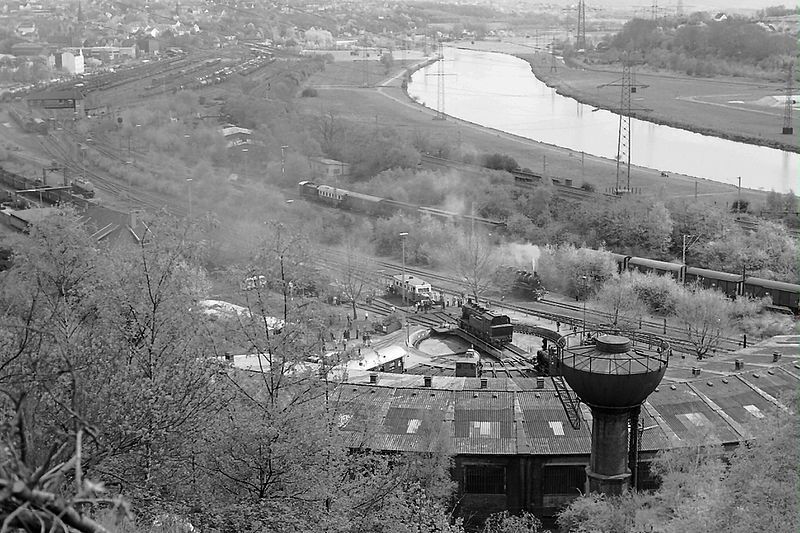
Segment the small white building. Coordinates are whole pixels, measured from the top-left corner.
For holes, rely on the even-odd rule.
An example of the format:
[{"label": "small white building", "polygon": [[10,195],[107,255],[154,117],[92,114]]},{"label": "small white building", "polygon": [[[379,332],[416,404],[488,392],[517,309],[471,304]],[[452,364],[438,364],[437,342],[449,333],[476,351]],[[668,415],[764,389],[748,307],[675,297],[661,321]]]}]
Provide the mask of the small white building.
[{"label": "small white building", "polygon": [[227,125],[222,128],[222,134],[226,141],[226,146],[229,148],[237,146],[251,144],[251,140],[252,130],[232,125]]},{"label": "small white building", "polygon": [[310,158],[309,161],[312,173],[316,178],[331,178],[346,177],[350,175],[351,169],[351,164],[327,158]]},{"label": "small white building", "polygon": [[83,74],[85,70],[84,56],[79,48],[74,51],[63,51],[61,54],[61,68],[73,75]]}]

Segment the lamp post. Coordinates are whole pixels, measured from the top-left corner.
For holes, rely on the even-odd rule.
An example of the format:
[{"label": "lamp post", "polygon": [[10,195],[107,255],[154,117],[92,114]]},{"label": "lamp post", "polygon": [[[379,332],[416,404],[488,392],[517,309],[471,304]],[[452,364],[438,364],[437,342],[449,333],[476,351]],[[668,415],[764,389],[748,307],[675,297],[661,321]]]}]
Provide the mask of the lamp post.
[{"label": "lamp post", "polygon": [[285,153],[289,146],[285,145],[281,145],[281,169],[282,177],[286,176],[285,175]]},{"label": "lamp post", "polygon": [[[128,140],[129,142],[129,156],[135,163],[135,152],[134,150],[132,154],[131,145],[131,138],[130,136]],[[141,128],[141,124],[135,124],[134,129],[132,133],[132,136],[135,132],[140,131],[136,128]],[[134,148],[135,146],[136,142],[135,144],[134,142]],[[137,137],[138,139],[138,135],[137,133]]]},{"label": "lamp post", "polygon": [[186,181],[187,181],[188,195],[188,216],[191,220],[192,212],[192,190],[191,186],[192,182],[192,178],[187,178]]},{"label": "lamp post", "polygon": [[584,339],[586,335],[586,302],[587,276],[583,275],[585,276],[581,276],[582,284],[583,308],[582,329],[581,342],[583,343]]},{"label": "lamp post", "polygon": [[402,295],[403,303],[404,308],[406,304],[406,285],[405,262],[405,241],[408,234],[407,232],[402,232],[398,234],[401,238],[402,250],[402,263],[401,286]]},{"label": "lamp post", "polygon": [[244,174],[243,176],[246,181],[247,179],[247,173],[248,161],[247,161],[249,150],[248,148],[243,148],[241,151],[243,155],[244,161]]}]

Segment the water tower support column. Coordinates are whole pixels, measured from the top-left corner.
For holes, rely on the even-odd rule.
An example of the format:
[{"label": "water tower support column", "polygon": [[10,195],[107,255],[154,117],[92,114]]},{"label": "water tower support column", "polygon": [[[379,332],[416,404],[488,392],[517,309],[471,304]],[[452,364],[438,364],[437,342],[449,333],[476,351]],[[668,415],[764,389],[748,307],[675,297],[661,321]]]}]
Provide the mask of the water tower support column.
[{"label": "water tower support column", "polygon": [[628,456],[626,452],[628,448],[628,426],[630,413],[629,409],[610,409],[591,406],[593,420],[592,425],[592,440],[593,448],[587,473],[590,491],[614,495],[621,494],[627,487],[631,476],[627,463]]}]

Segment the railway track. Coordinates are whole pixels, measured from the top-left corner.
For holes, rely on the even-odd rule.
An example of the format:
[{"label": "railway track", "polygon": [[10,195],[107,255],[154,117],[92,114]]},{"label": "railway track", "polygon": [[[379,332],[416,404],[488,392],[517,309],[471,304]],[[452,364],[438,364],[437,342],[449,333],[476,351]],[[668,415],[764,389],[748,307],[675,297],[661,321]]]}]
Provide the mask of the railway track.
[{"label": "railway track", "polygon": [[[565,182],[571,178],[550,177],[555,187],[556,194],[563,198],[580,201],[591,201],[600,198],[618,199],[617,195],[600,192],[588,191],[578,187],[573,187]],[[423,154],[420,159],[426,167],[433,168],[442,168],[455,169],[476,175],[489,169],[479,166]],[[534,188],[547,178],[535,173],[523,171],[508,171],[514,176],[515,186],[530,189]],[[761,224],[757,221],[744,219],[737,217],[735,221],[742,229],[752,232],[756,232]],[[800,229],[787,228],[788,232],[795,237],[800,238]]]},{"label": "railway track", "polygon": [[[94,171],[73,155],[70,148],[64,146],[54,135],[39,138],[41,147],[53,160],[58,162],[70,171],[74,175],[80,175],[90,180],[95,187],[117,200],[130,202],[139,208],[154,212],[165,210],[175,216],[181,217],[187,215],[182,208],[166,202],[162,196],[145,191],[137,190],[130,186],[109,178]],[[69,145],[74,144],[70,139]]]},{"label": "railway track", "polygon": [[[574,305],[547,299],[536,302],[515,303],[493,299],[486,299],[487,303],[495,308],[499,308],[529,316],[534,316],[557,324],[574,331],[584,326],[582,305]],[[647,320],[641,320],[638,330],[629,332],[632,337],[642,334],[656,335],[669,342],[674,351],[694,355],[694,346],[681,335],[682,331],[679,327],[669,324]],[[434,285],[435,289],[452,296],[463,296],[459,281],[449,276],[439,274],[412,267],[406,266],[406,273],[418,276]],[[587,308],[585,326],[589,329],[609,327],[611,315],[601,311]],[[339,268],[346,266],[345,253],[337,250],[327,250],[326,254],[328,266]],[[723,338],[717,350],[721,352],[728,352],[740,348],[737,339]],[[388,273],[365,272],[373,284],[380,287],[382,281],[385,286]],[[395,263],[383,260],[376,260],[373,264],[387,269],[391,272],[401,272]],[[515,331],[525,333],[525,325],[515,324]]]},{"label": "railway track", "polygon": [[[564,198],[583,201],[596,199],[600,197],[618,198],[616,196],[590,191],[567,184],[571,179],[565,179],[554,177],[546,178],[532,172],[520,171],[508,171],[514,178],[514,185],[523,188],[534,188],[544,180],[549,178],[554,186],[557,195]],[[462,172],[467,172],[474,175],[478,175],[490,169],[477,165],[473,165],[453,160],[438,157],[427,154],[421,154],[422,165],[431,168],[437,168],[456,169]]]}]

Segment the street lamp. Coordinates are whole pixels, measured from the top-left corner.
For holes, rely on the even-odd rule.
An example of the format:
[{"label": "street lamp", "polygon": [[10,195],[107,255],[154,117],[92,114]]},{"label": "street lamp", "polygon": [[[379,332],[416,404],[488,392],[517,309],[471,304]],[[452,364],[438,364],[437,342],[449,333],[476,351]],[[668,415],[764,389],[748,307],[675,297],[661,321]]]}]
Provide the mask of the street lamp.
[{"label": "street lamp", "polygon": [[192,182],[192,178],[187,178],[186,181],[187,181],[188,193],[188,215],[191,220],[192,212],[192,190],[191,186]]},{"label": "street lamp", "polygon": [[281,166],[282,178],[285,174],[285,153],[286,151],[289,147],[286,145],[282,145],[281,148]]},{"label": "street lamp", "polygon": [[405,243],[408,232],[402,232],[398,234],[401,238],[402,250],[402,266],[401,283],[401,287],[403,302],[404,308],[406,304],[406,285],[405,262]]},{"label": "street lamp", "polygon": [[583,292],[583,321],[582,319],[583,324],[582,331],[581,340],[582,344],[586,335],[586,300],[587,294],[586,296],[587,282],[587,276],[583,275],[585,276],[581,276]]},{"label": "street lamp", "polygon": [[240,151],[243,153],[244,161],[244,174],[243,176],[246,181],[247,179],[247,174],[248,160],[247,162],[248,154],[249,150],[246,148],[244,148]]}]

